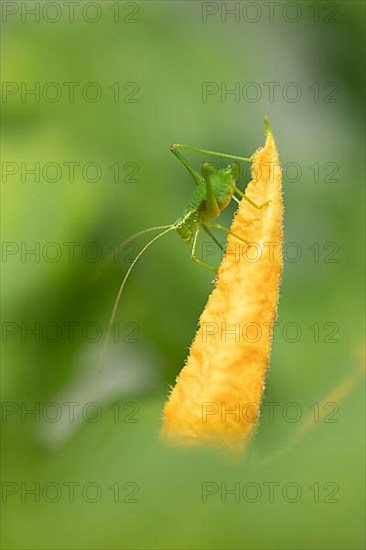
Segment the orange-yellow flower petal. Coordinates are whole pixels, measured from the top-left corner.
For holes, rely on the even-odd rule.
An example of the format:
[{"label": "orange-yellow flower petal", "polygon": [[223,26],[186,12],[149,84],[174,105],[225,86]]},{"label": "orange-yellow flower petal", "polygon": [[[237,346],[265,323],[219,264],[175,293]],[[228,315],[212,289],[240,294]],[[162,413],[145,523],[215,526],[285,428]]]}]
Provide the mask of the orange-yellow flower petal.
[{"label": "orange-yellow flower petal", "polygon": [[251,243],[247,245],[232,235],[228,236],[226,253],[218,271],[217,281],[199,321],[199,327],[191,347],[188,359],[180,374],[165,406],[162,435],[178,443],[187,445],[212,443],[241,449],[253,430],[258,419],[270,354],[272,328],[276,315],[282,264],[283,216],[281,174],[277,151],[272,134],[269,130],[265,145],[252,156],[252,179],[246,190],[247,197],[257,205],[269,204],[258,209],[242,198],[231,226],[231,233]]}]

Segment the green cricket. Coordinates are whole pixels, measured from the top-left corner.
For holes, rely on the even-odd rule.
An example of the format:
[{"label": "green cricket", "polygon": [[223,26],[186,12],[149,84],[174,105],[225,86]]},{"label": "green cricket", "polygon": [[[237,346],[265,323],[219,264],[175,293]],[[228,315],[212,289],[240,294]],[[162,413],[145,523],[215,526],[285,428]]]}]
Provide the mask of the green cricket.
[{"label": "green cricket", "polygon": [[[128,278],[139,259],[152,244],[171,231],[175,230],[184,242],[192,245],[191,252],[191,260],[198,264],[215,272],[217,269],[197,257],[198,241],[201,229],[207,233],[220,249],[224,251],[222,244],[216,239],[211,230],[219,230],[247,244],[248,242],[231,232],[228,228],[216,223],[212,223],[225,209],[233,199],[237,203],[241,202],[236,195],[250,203],[254,208],[260,209],[268,204],[256,205],[237,185],[240,172],[238,162],[251,162],[251,158],[247,158],[198,148],[182,144],[174,144],[169,148],[175,157],[181,162],[191,175],[196,186],[188,205],[181,216],[172,224],[153,227],[140,231],[130,237],[118,246],[118,250],[141,235],[158,230],[163,230],[148,242],[137,255],[129,267],[123,279],[114,303],[108,326],[104,349],[107,344],[107,338],[114,323],[119,303]],[[191,165],[180,151],[185,150],[217,157],[233,160],[233,163],[219,169],[208,163],[203,163],[201,174]]]}]

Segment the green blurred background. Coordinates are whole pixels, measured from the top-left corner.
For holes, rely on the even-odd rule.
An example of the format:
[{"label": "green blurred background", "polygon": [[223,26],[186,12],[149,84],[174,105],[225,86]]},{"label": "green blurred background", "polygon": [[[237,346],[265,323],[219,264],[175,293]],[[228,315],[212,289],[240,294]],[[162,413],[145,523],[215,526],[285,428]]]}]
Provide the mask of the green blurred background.
[{"label": "green blurred background", "polygon": [[[3,548],[42,549],[116,548],[131,549],[364,549],[364,405],[362,366],[363,330],[363,126],[364,2],[203,3],[186,1],[125,3],[104,1],[74,3],[74,16],[64,2],[40,2],[39,17],[27,14],[35,2],[3,2],[2,66],[3,174],[2,271],[3,339],[2,384]],[[128,284],[118,314],[120,342],[110,345],[104,371],[96,373],[101,344],[99,329],[105,327],[120,280],[139,244],[123,251],[119,263],[108,260],[113,244],[144,228],[173,222],[183,211],[193,187],[189,176],[168,151],[174,141],[249,157],[264,141],[263,115],[268,114],[284,167],[285,237],[288,249],[262,420],[247,457],[233,461],[210,450],[183,451],[166,447],[158,438],[164,400],[184,362],[202,310],[212,287],[212,275],[189,260],[189,250],[174,233],[162,239],[141,261]],[[309,430],[299,438],[300,424],[285,417],[310,418]],[[39,162],[40,178],[24,172]],[[203,98],[204,83],[210,82],[215,93]],[[240,97],[220,94],[239,85]],[[221,219],[228,224],[235,208],[230,207]],[[273,423],[267,411],[273,402],[277,403]],[[69,178],[69,163],[75,163],[75,178]],[[206,481],[214,494],[202,497]],[[225,7],[241,11],[225,18]],[[191,154],[196,167],[206,158]],[[275,83],[274,98],[269,98],[269,82]],[[269,483],[275,483],[274,499],[269,498]],[[316,421],[314,403],[319,403],[320,421]],[[236,486],[241,495],[224,494]],[[73,101],[68,97],[71,85],[76,93]],[[21,95],[26,88],[40,95]],[[67,331],[75,323],[74,339]],[[119,165],[119,175],[109,167]]]}]

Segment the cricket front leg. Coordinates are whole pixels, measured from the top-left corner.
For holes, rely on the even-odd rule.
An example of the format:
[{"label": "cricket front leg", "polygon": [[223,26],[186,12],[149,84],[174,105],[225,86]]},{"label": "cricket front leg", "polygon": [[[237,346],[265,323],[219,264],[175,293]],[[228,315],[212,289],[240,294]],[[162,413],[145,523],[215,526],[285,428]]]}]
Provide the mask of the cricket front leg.
[{"label": "cricket front leg", "polygon": [[191,260],[200,265],[216,273],[217,269],[209,264],[203,261],[198,258],[197,257],[198,238],[199,234],[200,228],[197,228],[193,238],[193,242],[191,254]]}]

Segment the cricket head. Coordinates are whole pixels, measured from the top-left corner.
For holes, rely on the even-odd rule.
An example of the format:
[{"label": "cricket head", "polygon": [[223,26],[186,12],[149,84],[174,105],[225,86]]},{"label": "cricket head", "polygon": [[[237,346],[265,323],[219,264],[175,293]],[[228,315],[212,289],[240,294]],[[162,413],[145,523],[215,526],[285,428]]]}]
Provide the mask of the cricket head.
[{"label": "cricket head", "polygon": [[194,212],[190,212],[185,215],[180,217],[175,221],[174,226],[177,232],[184,242],[189,243],[192,241],[193,235],[197,227],[197,218],[196,220],[197,214]]},{"label": "cricket head", "polygon": [[184,242],[185,242],[189,243],[192,239],[192,230],[190,226],[186,222],[184,217],[179,217],[174,224],[175,228],[176,228],[177,232]]}]

